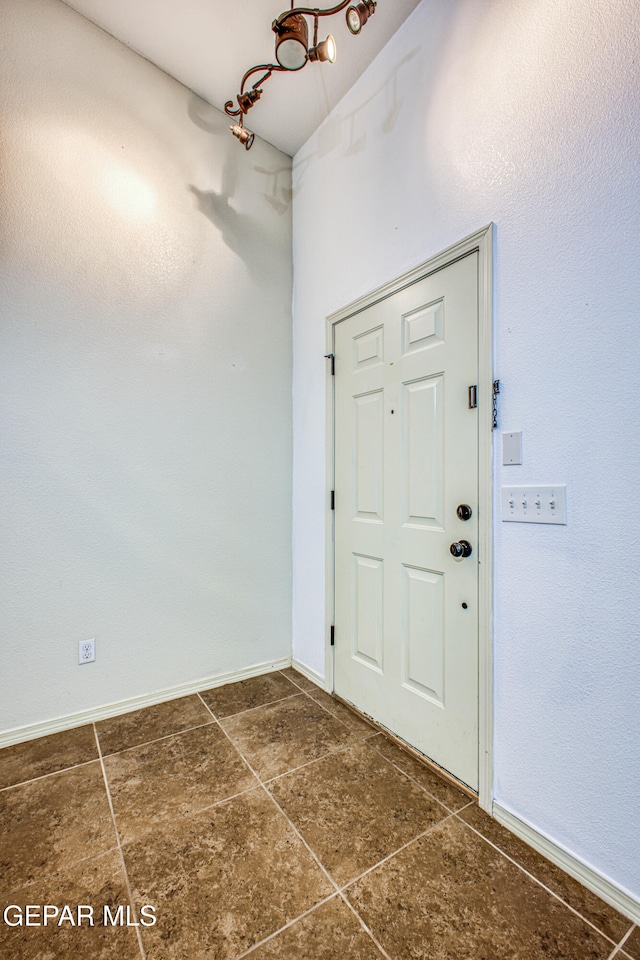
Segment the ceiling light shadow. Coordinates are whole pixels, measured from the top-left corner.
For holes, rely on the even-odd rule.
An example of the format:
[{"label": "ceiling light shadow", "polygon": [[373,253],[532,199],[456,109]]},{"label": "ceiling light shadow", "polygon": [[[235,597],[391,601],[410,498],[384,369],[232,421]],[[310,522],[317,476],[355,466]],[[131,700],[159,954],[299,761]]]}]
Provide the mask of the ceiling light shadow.
[{"label": "ceiling light shadow", "polygon": [[[251,276],[258,284],[266,287],[280,284],[282,280],[282,267],[288,248],[286,242],[279,243],[268,223],[273,214],[268,214],[266,218],[239,213],[230,203],[230,196],[212,190],[208,191],[201,190],[193,184],[188,184],[187,189],[194,196],[198,210],[220,231],[224,244],[242,260]],[[286,238],[286,230],[282,234]]]}]

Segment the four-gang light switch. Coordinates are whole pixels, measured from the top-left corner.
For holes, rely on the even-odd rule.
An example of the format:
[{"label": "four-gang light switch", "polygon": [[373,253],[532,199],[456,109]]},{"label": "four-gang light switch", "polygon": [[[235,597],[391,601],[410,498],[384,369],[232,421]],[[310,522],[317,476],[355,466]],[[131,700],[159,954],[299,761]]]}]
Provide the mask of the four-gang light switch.
[{"label": "four-gang light switch", "polygon": [[526,486],[502,486],[502,521],[556,524],[566,524],[566,485],[541,486],[530,485]]}]

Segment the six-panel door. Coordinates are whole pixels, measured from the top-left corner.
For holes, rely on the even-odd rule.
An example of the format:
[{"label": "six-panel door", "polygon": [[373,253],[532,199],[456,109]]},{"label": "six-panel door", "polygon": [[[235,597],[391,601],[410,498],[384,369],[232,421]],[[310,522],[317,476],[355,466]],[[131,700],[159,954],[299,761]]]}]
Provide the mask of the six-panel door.
[{"label": "six-panel door", "polygon": [[[477,410],[469,408],[468,387],[477,383],[477,257],[474,253],[337,324],[335,336],[335,637],[335,692],[377,720],[472,788],[478,787],[478,550],[469,557],[455,560],[449,546],[462,538],[477,548],[478,452]],[[473,513],[465,522],[455,512],[460,503],[471,505]]]}]

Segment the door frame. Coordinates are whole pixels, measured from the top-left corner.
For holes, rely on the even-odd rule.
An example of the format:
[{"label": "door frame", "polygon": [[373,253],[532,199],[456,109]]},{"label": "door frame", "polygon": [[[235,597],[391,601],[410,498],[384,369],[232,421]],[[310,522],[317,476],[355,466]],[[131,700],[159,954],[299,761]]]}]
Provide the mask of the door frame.
[{"label": "door frame", "polygon": [[[326,351],[329,356],[334,354],[336,325],[397,292],[473,252],[478,253],[478,425],[479,429],[478,462],[479,508],[478,512],[479,594],[478,624],[479,786],[478,799],[481,807],[491,814],[493,797],[493,643],[492,619],[493,599],[493,287],[493,255],[494,229],[491,223],[400,276],[352,302],[326,319]],[[331,508],[331,491],[335,489],[335,379],[332,375],[332,365],[327,363],[326,414],[326,496],[325,533],[326,553],[325,681],[328,692],[334,691],[334,649],[331,645],[331,625],[335,623],[335,559],[334,512]]]}]

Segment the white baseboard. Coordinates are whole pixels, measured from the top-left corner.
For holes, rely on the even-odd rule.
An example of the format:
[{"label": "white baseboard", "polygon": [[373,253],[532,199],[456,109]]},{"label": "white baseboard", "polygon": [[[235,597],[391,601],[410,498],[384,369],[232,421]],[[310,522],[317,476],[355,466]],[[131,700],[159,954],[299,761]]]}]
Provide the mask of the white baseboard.
[{"label": "white baseboard", "polygon": [[294,658],[291,660],[291,666],[323,690],[327,690],[325,679],[306,665]]},{"label": "white baseboard", "polygon": [[159,690],[152,693],[111,703],[44,722],[12,729],[0,734],[0,748],[70,729],[89,723],[182,697],[208,689],[278,670],[291,666],[291,658],[282,658],[272,661]]},{"label": "white baseboard", "polygon": [[492,806],[493,817],[522,840],[632,921],[640,925],[640,903],[624,890],[583,862],[574,855],[496,802]]}]

